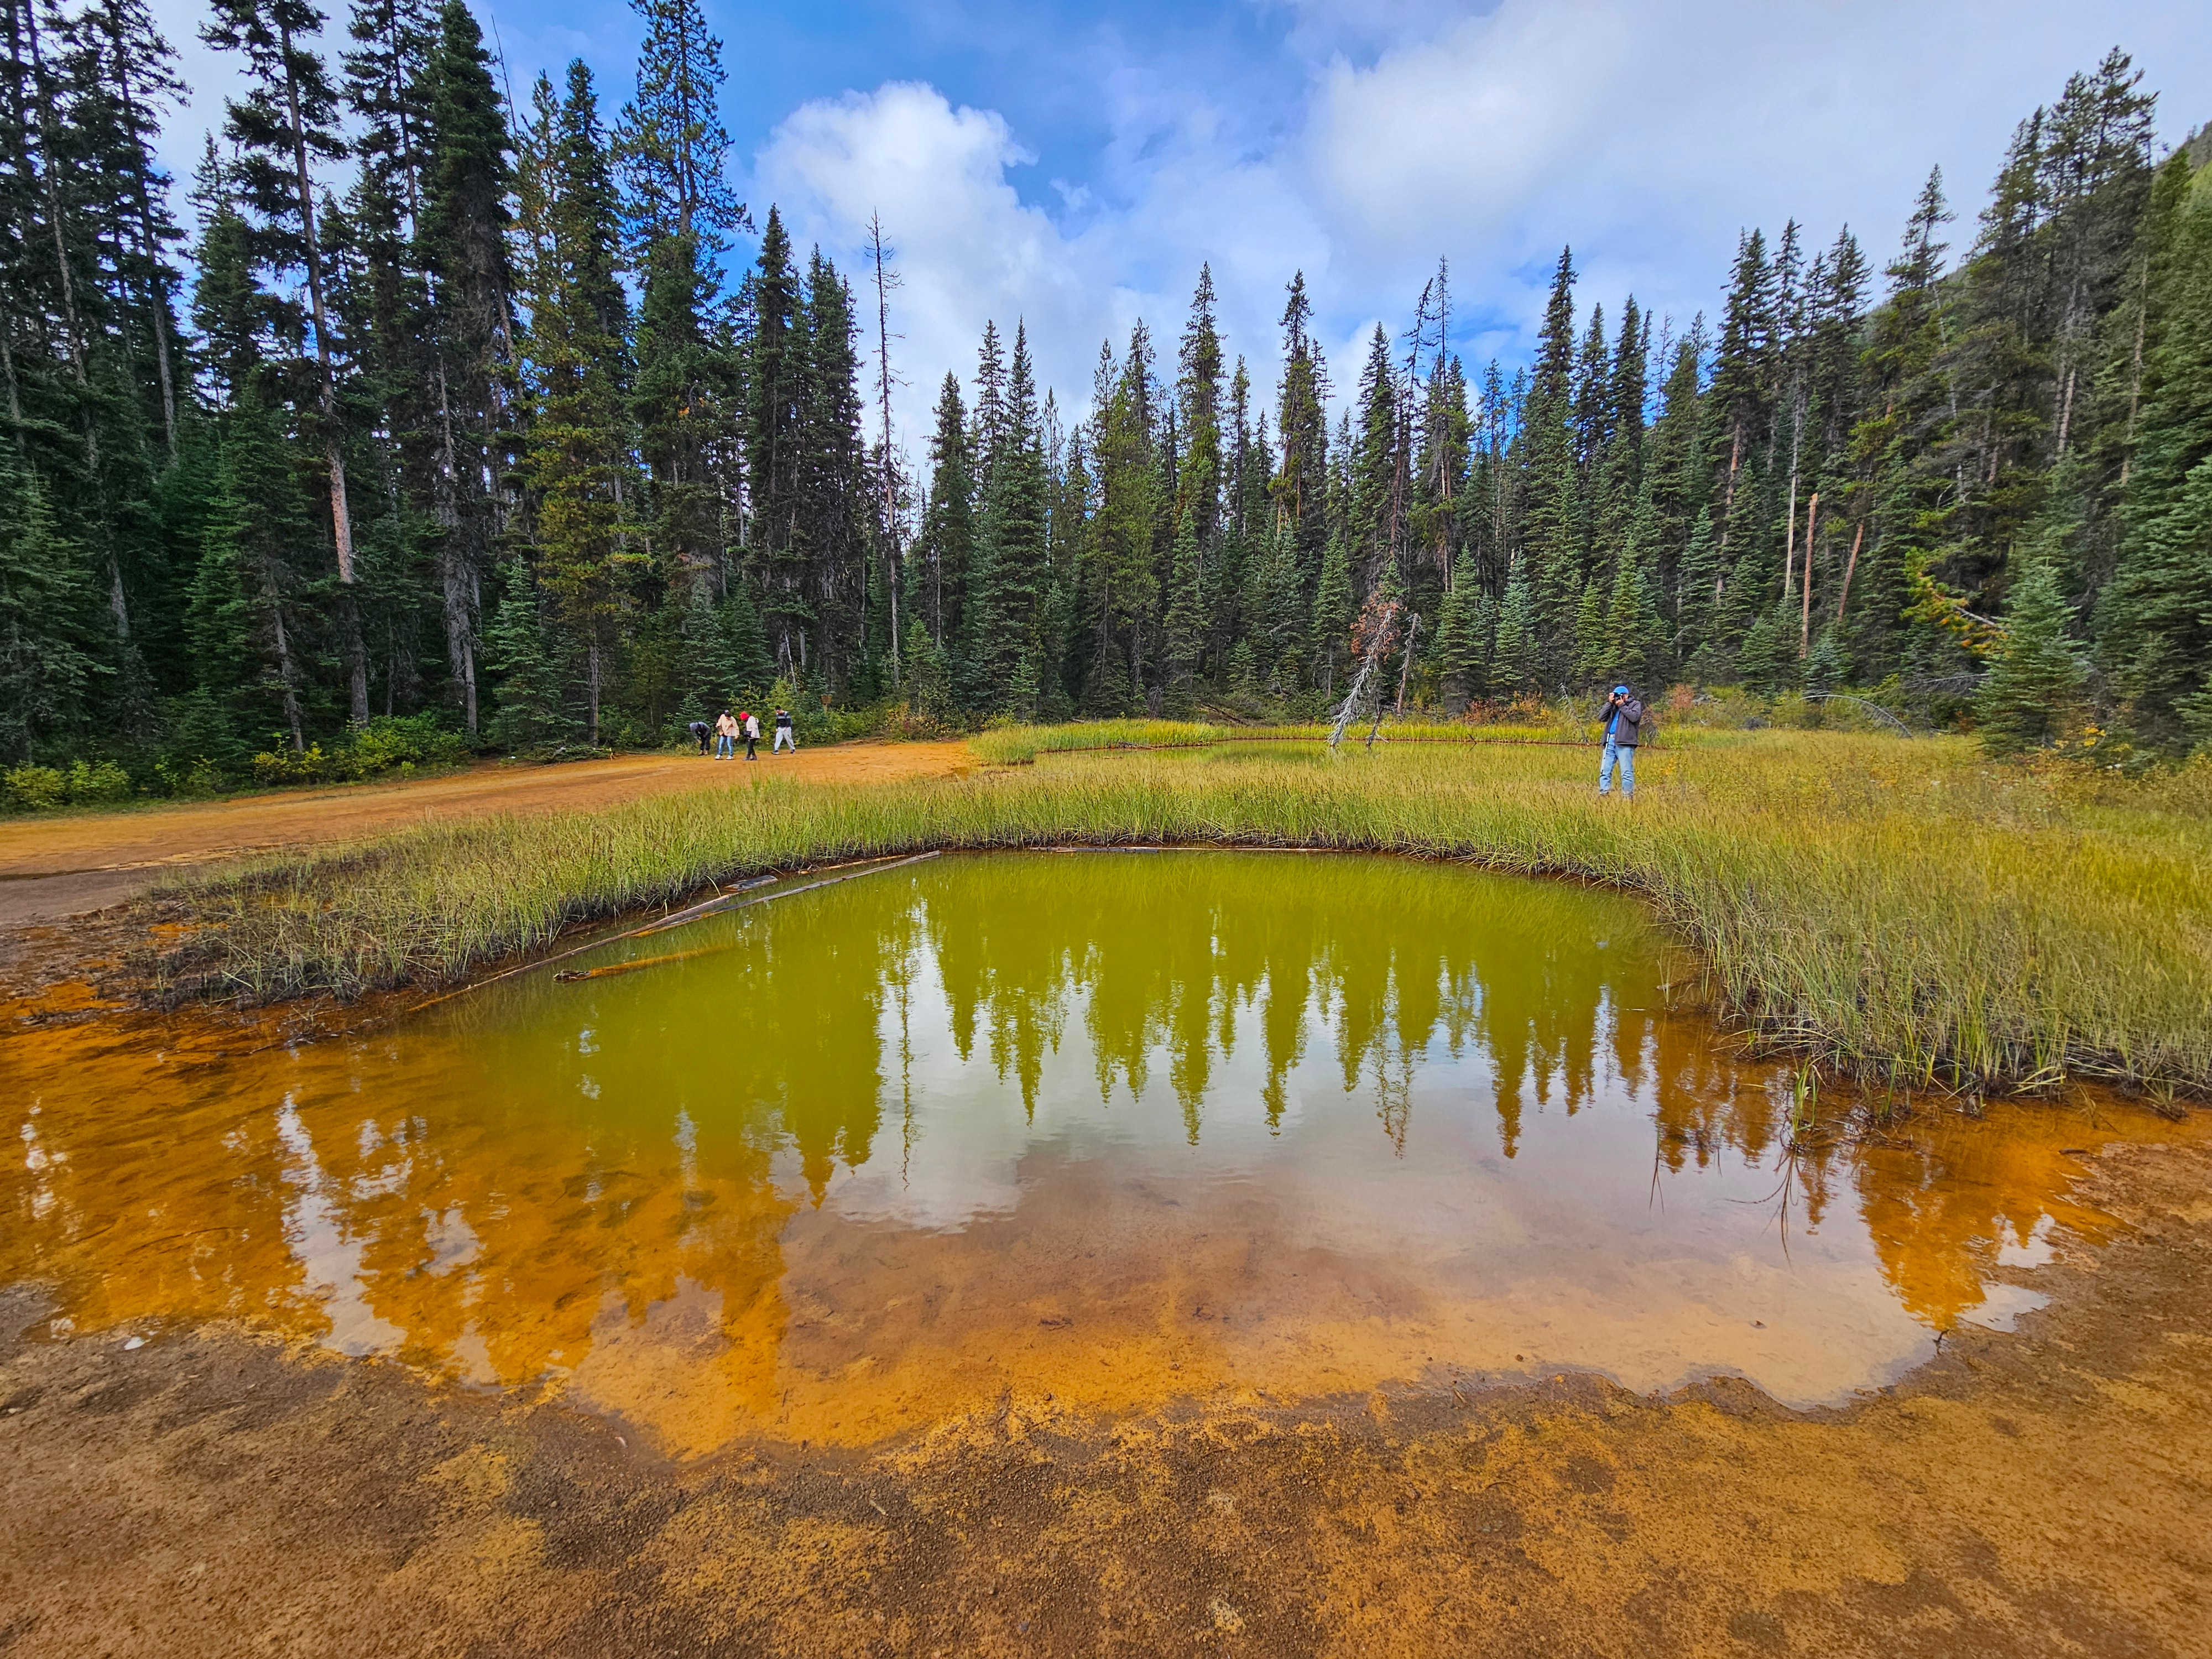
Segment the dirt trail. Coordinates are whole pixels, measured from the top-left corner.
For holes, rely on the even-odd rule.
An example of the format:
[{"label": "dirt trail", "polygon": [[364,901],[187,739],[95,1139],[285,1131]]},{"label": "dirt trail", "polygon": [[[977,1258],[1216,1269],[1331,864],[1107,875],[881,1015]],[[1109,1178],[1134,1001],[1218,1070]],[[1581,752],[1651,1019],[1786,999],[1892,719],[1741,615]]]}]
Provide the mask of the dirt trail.
[{"label": "dirt trail", "polygon": [[469,817],[500,812],[582,810],[635,799],[727,784],[749,771],[768,769],[821,781],[875,781],[957,775],[975,763],[963,743],[844,744],[746,763],[662,754],[544,767],[498,763],[425,780],[348,786],[110,813],[35,817],[0,821],[0,926],[57,919],[116,904],[163,871],[282,847],[351,840],[430,819]]}]

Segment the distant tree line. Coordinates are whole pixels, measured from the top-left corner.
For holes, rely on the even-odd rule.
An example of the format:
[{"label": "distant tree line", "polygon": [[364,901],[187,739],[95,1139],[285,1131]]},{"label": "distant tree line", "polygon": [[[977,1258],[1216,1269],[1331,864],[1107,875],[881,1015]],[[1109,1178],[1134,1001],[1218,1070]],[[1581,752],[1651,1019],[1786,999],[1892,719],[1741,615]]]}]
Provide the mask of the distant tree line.
[{"label": "distant tree line", "polygon": [[[359,0],[335,64],[314,48],[325,19],[307,0],[214,0],[203,33],[244,79],[191,181],[187,232],[152,149],[179,85],[144,0],[3,0],[9,46],[0,88],[0,764],[117,760],[146,786],[242,777],[257,750],[301,757],[388,717],[428,714],[485,747],[653,742],[725,703],[775,694],[803,707],[897,703],[933,720],[1324,706],[1388,617],[1378,668],[1416,700],[1448,706],[1674,680],[1818,693],[1850,686],[1978,711],[2001,744],[2045,743],[2090,721],[2138,753],[2179,753],[2212,739],[2212,146],[2154,156],[2151,97],[2118,52],[2021,125],[1975,234],[1955,261],[1942,180],[1932,175],[1882,273],[1846,229],[1814,249],[1798,224],[1743,236],[1718,318],[1674,330],[1628,300],[1578,313],[1571,255],[1560,254],[1533,363],[1474,378],[1453,351],[1448,271],[1440,265],[1401,336],[1376,329],[1339,416],[1303,276],[1288,283],[1273,402],[1224,346],[1206,270],[1170,356],[1144,326],[1101,351],[1086,413],[1069,422],[1037,381],[1025,328],[985,328],[973,384],[946,376],[916,477],[891,439],[882,242],[855,282],[732,198],[716,97],[725,70],[696,0],[633,0],[647,27],[634,97],[610,116],[580,61],[513,106],[465,0]],[[732,279],[723,261],[741,233],[758,246]]]}]

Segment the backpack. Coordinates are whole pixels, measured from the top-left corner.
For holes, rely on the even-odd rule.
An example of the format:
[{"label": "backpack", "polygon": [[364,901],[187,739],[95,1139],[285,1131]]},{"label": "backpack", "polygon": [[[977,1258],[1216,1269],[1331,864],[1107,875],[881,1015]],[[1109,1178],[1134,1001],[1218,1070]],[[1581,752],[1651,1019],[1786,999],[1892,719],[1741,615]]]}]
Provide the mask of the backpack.
[{"label": "backpack", "polygon": [[1645,711],[1644,707],[1639,699],[1632,696],[1623,702],[1619,709],[1620,718],[1632,727],[1640,727]]}]

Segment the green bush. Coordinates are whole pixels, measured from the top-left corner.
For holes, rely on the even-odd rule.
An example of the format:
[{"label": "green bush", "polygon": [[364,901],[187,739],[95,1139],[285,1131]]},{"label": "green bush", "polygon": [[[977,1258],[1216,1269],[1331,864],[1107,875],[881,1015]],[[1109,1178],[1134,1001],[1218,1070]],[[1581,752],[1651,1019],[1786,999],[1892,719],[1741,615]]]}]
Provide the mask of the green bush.
[{"label": "green bush", "polygon": [[67,780],[69,800],[75,805],[108,805],[129,800],[134,793],[131,778],[122,767],[107,759],[91,764],[81,759],[71,765]]},{"label": "green bush", "polygon": [[344,750],[344,776],[365,777],[408,766],[417,768],[461,764],[469,756],[465,738],[441,726],[433,714],[421,714],[405,717],[378,717],[360,731]]},{"label": "green bush", "polygon": [[94,806],[129,801],[134,793],[131,777],[123,768],[109,759],[94,763],[78,760],[65,771],[53,767],[27,765],[0,774],[0,805],[13,811],[54,811],[67,805]]},{"label": "green bush", "polygon": [[406,717],[378,717],[327,751],[317,742],[298,755],[277,749],[254,755],[252,763],[254,781],[264,787],[353,781],[398,771],[461,763],[469,753],[465,739],[440,726],[434,714],[422,714]]},{"label": "green bush", "polygon": [[5,802],[13,811],[54,811],[67,803],[67,779],[64,774],[53,768],[28,765],[14,769],[0,775],[0,787],[4,787]]},{"label": "green bush", "polygon": [[156,762],[153,769],[163,789],[171,796],[181,799],[209,799],[222,793],[229,781],[221,764],[205,756],[188,759],[166,757]]}]

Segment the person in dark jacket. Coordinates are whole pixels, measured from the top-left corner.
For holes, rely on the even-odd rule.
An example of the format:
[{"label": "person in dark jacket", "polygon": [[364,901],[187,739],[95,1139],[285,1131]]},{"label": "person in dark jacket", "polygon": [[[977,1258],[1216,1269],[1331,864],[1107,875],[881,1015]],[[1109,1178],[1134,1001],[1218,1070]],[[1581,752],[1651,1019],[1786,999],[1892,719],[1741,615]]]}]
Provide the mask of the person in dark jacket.
[{"label": "person in dark jacket", "polygon": [[700,756],[704,757],[708,754],[709,739],[712,734],[712,726],[705,720],[695,720],[689,723],[687,729],[693,738],[697,742]]},{"label": "person in dark jacket", "polygon": [[771,756],[787,749],[795,754],[796,747],[793,717],[787,709],[779,708],[775,715],[775,735]]},{"label": "person in dark jacket", "polygon": [[1625,684],[1615,686],[1600,711],[1603,740],[1598,792],[1601,798],[1609,793],[1613,774],[1617,765],[1623,798],[1632,799],[1634,789],[1634,759],[1645,708]]}]

